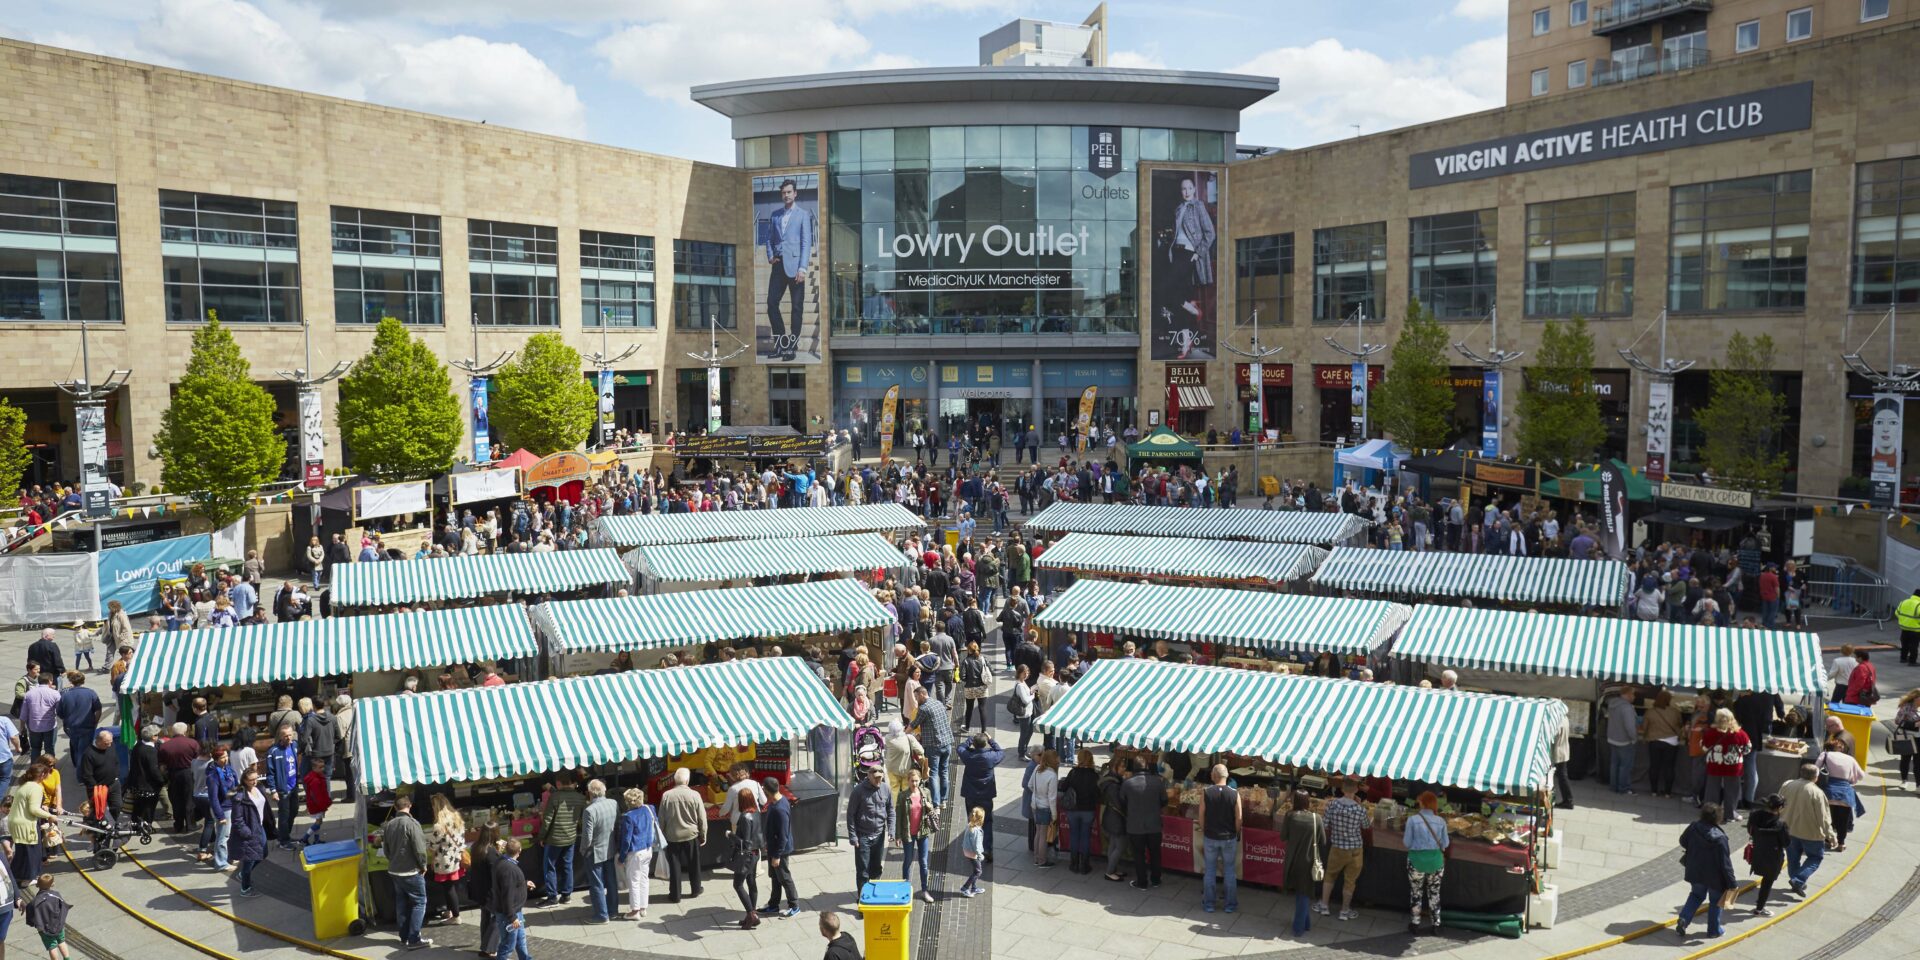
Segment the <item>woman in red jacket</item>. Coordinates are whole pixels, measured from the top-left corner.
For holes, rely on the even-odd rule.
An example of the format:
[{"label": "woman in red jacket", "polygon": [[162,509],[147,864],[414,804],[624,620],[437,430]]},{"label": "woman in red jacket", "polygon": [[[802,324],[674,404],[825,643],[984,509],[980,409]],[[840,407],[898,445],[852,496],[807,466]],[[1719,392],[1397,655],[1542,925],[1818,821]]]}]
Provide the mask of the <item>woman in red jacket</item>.
[{"label": "woman in red jacket", "polygon": [[1869,707],[1878,699],[1877,682],[1877,675],[1873,666],[1869,661],[1869,652],[1864,649],[1857,649],[1854,653],[1857,664],[1849,676],[1845,692],[1844,703]]},{"label": "woman in red jacket", "polygon": [[1731,710],[1721,708],[1715,712],[1712,728],[1702,734],[1706,772],[1705,802],[1718,803],[1726,815],[1727,822],[1739,821],[1738,806],[1742,792],[1744,759],[1752,750],[1752,743],[1747,733],[1740,728]]}]

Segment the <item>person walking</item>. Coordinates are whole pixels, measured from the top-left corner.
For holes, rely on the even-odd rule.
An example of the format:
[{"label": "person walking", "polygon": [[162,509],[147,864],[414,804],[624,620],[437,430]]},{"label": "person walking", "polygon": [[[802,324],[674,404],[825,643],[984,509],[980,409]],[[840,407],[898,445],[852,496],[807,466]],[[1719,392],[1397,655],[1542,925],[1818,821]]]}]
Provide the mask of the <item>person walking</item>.
[{"label": "person walking", "polygon": [[69,740],[69,765],[75,768],[81,766],[84,754],[93,743],[102,711],[102,704],[96,693],[85,686],[86,674],[77,669],[67,673],[68,687],[60,695],[58,712],[61,724]]},{"label": "person walking", "polygon": [[[380,846],[389,863],[388,871],[394,894],[394,912],[402,945],[410,951],[432,946],[432,941],[421,936],[426,907],[426,888],[424,872],[427,864],[428,846],[424,832],[412,814],[413,798],[408,794],[399,794],[394,800],[392,813],[380,831]],[[235,805],[235,837],[240,830],[241,807],[247,805],[244,795]]]},{"label": "person walking", "polygon": [[645,792],[637,788],[629,788],[622,794],[628,808],[621,816],[615,832],[614,848],[625,878],[628,894],[628,918],[637,921],[644,918],[649,903],[651,866],[655,855],[668,845],[661,831],[658,815],[652,806],[646,803]]},{"label": "person walking", "polygon": [[979,729],[984,731],[992,728],[989,697],[992,683],[992,674],[978,643],[970,642],[962,658],[960,666],[962,693],[965,703],[961,733],[973,729],[976,709],[979,715]]},{"label": "person walking", "polygon": [[1417,808],[1409,818],[1403,830],[1402,842],[1408,853],[1408,874],[1411,902],[1409,932],[1435,934],[1441,922],[1440,895],[1445,872],[1446,854],[1450,841],[1447,824],[1438,814],[1438,797],[1431,791],[1424,791],[1417,797]]},{"label": "person walking", "polygon": [[132,802],[133,821],[136,827],[153,828],[161,793],[166,785],[166,775],[163,770],[158,747],[159,726],[149,723],[140,729],[140,739],[131,752],[126,788]]},{"label": "person walking", "polygon": [[54,889],[55,879],[51,873],[41,873],[34,880],[35,895],[25,904],[26,922],[36,931],[51,960],[69,960],[71,953],[67,945],[67,919],[72,906]]},{"label": "person walking", "polygon": [[203,862],[209,862],[214,869],[224,871],[229,869],[231,863],[228,852],[234,813],[233,808],[238,800],[240,777],[229,763],[230,751],[226,744],[215,744],[200,769],[198,780],[205,811],[201,840],[207,851],[202,857]]},{"label": "person walking", "polygon": [[1243,815],[1238,790],[1228,784],[1228,770],[1225,764],[1215,764],[1211,771],[1211,784],[1203,791],[1201,803],[1201,825],[1203,849],[1202,890],[1202,912],[1211,913],[1215,910],[1216,869],[1223,870],[1224,906],[1225,913],[1236,913],[1238,908],[1236,871],[1239,860],[1239,847],[1243,824]]},{"label": "person walking", "polygon": [[578,789],[574,773],[561,770],[541,810],[541,825],[535,841],[542,845],[542,887],[544,896],[538,905],[545,906],[570,903],[575,881],[574,857],[575,847],[580,835],[582,816],[587,800]]},{"label": "person walking", "polygon": [[1801,766],[1800,777],[1784,786],[1781,791],[1784,802],[1782,816],[1788,830],[1787,869],[1789,888],[1797,895],[1805,897],[1807,882],[1820,866],[1826,850],[1837,842],[1831,820],[1831,806],[1826,793],[1818,784],[1818,766],[1807,762]]},{"label": "person walking", "polygon": [[266,760],[268,797],[277,805],[278,814],[276,835],[281,849],[290,851],[295,849],[292,839],[299,810],[302,770],[300,762],[300,747],[295,738],[295,726],[290,723],[277,726],[275,743],[268,749]]},{"label": "person walking", "polygon": [[1162,883],[1161,869],[1162,811],[1166,801],[1166,782],[1156,771],[1150,771],[1143,759],[1136,756],[1130,762],[1131,776],[1122,784],[1120,792],[1120,807],[1133,857],[1134,867],[1132,885],[1142,890]]},{"label": "person walking", "polygon": [[[890,790],[897,794],[904,789],[908,772],[917,771],[925,776],[928,766],[924,745],[919,740],[907,732],[901,720],[889,721],[884,747],[883,762]],[[907,702],[903,694],[903,705]]]},{"label": "person walking", "polygon": [[1018,725],[1017,757],[1023,762],[1029,761],[1031,755],[1029,749],[1034,727],[1035,697],[1029,682],[1030,673],[1027,665],[1023,663],[1015,667],[1015,680],[1008,698],[1007,707],[1010,716]]},{"label": "person walking", "polygon": [[1899,700],[1889,739],[1890,749],[1898,758],[1898,768],[1902,787],[1910,788],[1916,779],[1916,767],[1920,767],[1920,750],[1916,741],[1920,739],[1920,687],[1910,691]]},{"label": "person walking", "polygon": [[[762,913],[772,916],[791,917],[799,913],[796,885],[792,876],[790,859],[793,852],[791,817],[791,801],[781,792],[778,780],[770,776],[763,779],[762,785],[770,801],[762,812],[764,851],[768,867],[769,901]],[[778,909],[783,892],[789,906],[784,912]]]},{"label": "person walking", "polygon": [[[951,790],[950,766],[953,749],[953,738],[950,715],[946,701],[931,694],[924,688],[915,693],[920,705],[914,723],[926,759],[927,779],[934,805],[943,808],[950,798]],[[941,675],[952,672],[950,668]]]},{"label": "person walking", "polygon": [[[960,794],[964,809],[983,808],[992,811],[997,793],[997,781],[995,770],[1005,757],[1005,751],[987,733],[976,733],[967,744],[959,749],[959,757],[962,767]],[[992,819],[989,815],[984,822],[983,858],[985,862],[992,863]]]},{"label": "person walking", "polygon": [[1835,840],[1833,851],[1846,851],[1846,840],[1857,817],[1865,814],[1865,807],[1858,795],[1856,785],[1864,776],[1863,769],[1853,756],[1850,748],[1834,736],[1826,741],[1823,752],[1817,762],[1820,773],[1825,780],[1824,789],[1829,800],[1831,822]]},{"label": "person walking", "polygon": [[705,805],[699,793],[689,786],[690,770],[682,766],[673,771],[674,786],[662,795],[658,812],[661,832],[666,842],[669,871],[669,903],[680,903],[683,877],[690,879],[690,895],[696,899],[702,894],[702,883],[699,850],[706,837],[707,821]]},{"label": "person walking", "polygon": [[861,960],[859,949],[851,934],[841,930],[841,921],[834,911],[821,911],[818,926],[821,935],[829,942],[823,960]]},{"label": "person walking", "polygon": [[1879,701],[1876,669],[1870,661],[1870,652],[1863,648],[1855,650],[1854,655],[1857,662],[1847,681],[1844,702],[1854,705],[1870,707]]},{"label": "person walking", "polygon": [[20,780],[11,790],[8,817],[8,832],[12,848],[10,860],[11,873],[17,887],[22,889],[40,875],[44,854],[44,829],[57,817],[46,805],[44,784],[48,768],[38,759],[28,765]]},{"label": "person walking", "polygon": [[755,792],[743,792],[739,798],[737,819],[733,826],[728,865],[733,877],[733,888],[745,912],[739,927],[746,930],[755,929],[760,923],[758,908],[758,865],[765,848],[764,826],[761,817],[759,793]]},{"label": "person walking", "polygon": [[1789,838],[1785,824],[1781,817],[1784,801],[1779,794],[1770,794],[1761,799],[1750,816],[1747,828],[1751,849],[1749,860],[1750,870],[1759,880],[1753,915],[1757,917],[1773,916],[1766,905],[1785,863],[1785,854]]},{"label": "person walking", "polygon": [[1338,915],[1340,921],[1356,919],[1358,914],[1353,908],[1353,899],[1364,864],[1364,832],[1370,821],[1367,809],[1356,798],[1360,783],[1354,779],[1346,779],[1339,784],[1337,796],[1326,805],[1324,816],[1328,845],[1324,869],[1324,882],[1315,912],[1327,916],[1330,912],[1329,902],[1336,882],[1344,882],[1342,908]]},{"label": "person walking", "polygon": [[1062,779],[1059,791],[1059,805],[1067,820],[1070,856],[1070,870],[1077,874],[1089,874],[1093,872],[1091,863],[1093,826],[1099,804],[1099,776],[1092,751],[1083,747],[1078,752],[1075,765]]},{"label": "person walking", "polygon": [[590,916],[586,924],[606,924],[617,910],[619,890],[612,840],[616,822],[620,816],[617,803],[607,796],[607,787],[603,780],[593,779],[587,785],[587,802],[581,814],[581,825],[577,842],[577,856],[585,861],[587,870]]},{"label": "person walking", "polygon": [[428,911],[433,926],[458,923],[462,888],[470,855],[465,844],[466,820],[445,794],[431,794],[432,823],[426,830],[428,845]]},{"label": "person walking", "polygon": [[869,880],[881,878],[886,841],[894,830],[895,805],[882,767],[872,767],[867,778],[854,786],[848,797],[846,813],[846,827],[855,858],[856,891],[862,889]]},{"label": "person walking", "polygon": [[1674,930],[1682,940],[1688,938],[1687,928],[1704,902],[1707,913],[1706,938],[1719,938],[1724,932],[1721,924],[1723,899],[1737,884],[1732,865],[1728,838],[1721,828],[1721,810],[1718,804],[1710,802],[1702,805],[1698,819],[1687,827],[1680,839],[1684,877],[1690,888]]},{"label": "person walking", "polygon": [[498,823],[488,822],[480,827],[468,852],[469,865],[466,871],[465,892],[469,899],[480,906],[479,928],[480,940],[477,953],[482,956],[493,957],[498,953],[498,926],[495,922],[491,902],[494,872],[501,856]]},{"label": "person walking", "polygon": [[517,838],[508,838],[504,843],[502,854],[493,866],[493,883],[487,902],[487,909],[494,918],[498,960],[532,960],[527,944],[524,910],[532,884],[526,877],[519,861],[523,846]]},{"label": "person walking", "polygon": [[[267,856],[268,831],[266,825],[271,814],[270,802],[266,792],[261,789],[257,770],[248,769],[240,774],[230,811],[231,825],[226,844],[226,857],[231,862],[237,864],[238,896],[251,897],[256,895],[253,885],[253,871]],[[420,913],[416,911],[413,916],[416,943]]]},{"label": "person walking", "polygon": [[1324,869],[1321,854],[1325,834],[1323,817],[1311,810],[1311,799],[1306,791],[1297,789],[1292,792],[1291,809],[1280,828],[1285,845],[1283,891],[1294,896],[1293,934],[1297,937],[1303,936],[1311,929],[1312,899]]},{"label": "person walking", "polygon": [[929,905],[935,901],[930,891],[930,838],[939,829],[937,810],[918,770],[909,771],[905,787],[896,798],[892,826],[896,843],[903,848],[902,880],[911,883],[914,865],[918,864],[920,875],[920,898]]},{"label": "person walking", "polygon": [[1714,712],[1713,726],[1702,735],[1705,758],[1706,787],[1703,802],[1718,803],[1731,822],[1739,822],[1737,807],[1741,799],[1745,758],[1752,752],[1752,743],[1746,732],[1741,729],[1731,710],[1721,708]]},{"label": "person walking", "polygon": [[177,722],[172,725],[170,736],[158,745],[158,755],[166,777],[166,793],[172,819],[172,832],[178,834],[188,830],[194,803],[194,783],[193,768],[201,753],[201,746],[189,733],[189,726],[183,722]]},{"label": "person walking", "polygon": [[[18,698],[21,724],[24,728],[27,741],[27,755],[35,758],[55,753],[62,698],[56,687],[55,674],[42,671],[37,678],[37,682],[28,683],[28,689]],[[29,677],[33,676],[30,662]]]}]

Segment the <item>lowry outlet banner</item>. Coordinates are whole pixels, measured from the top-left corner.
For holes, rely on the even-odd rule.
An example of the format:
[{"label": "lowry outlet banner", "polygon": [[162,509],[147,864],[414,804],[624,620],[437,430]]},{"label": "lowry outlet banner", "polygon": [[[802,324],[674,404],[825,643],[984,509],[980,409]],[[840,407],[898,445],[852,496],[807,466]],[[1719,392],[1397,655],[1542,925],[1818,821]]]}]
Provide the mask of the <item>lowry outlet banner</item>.
[{"label": "lowry outlet banner", "polygon": [[1164,361],[1215,359],[1217,348],[1217,305],[1219,172],[1202,169],[1157,169],[1152,172],[1150,197],[1152,220],[1152,288],[1149,300],[1151,360]]},{"label": "lowry outlet banner", "polygon": [[1352,435],[1349,440],[1356,443],[1366,440],[1367,416],[1367,404],[1369,385],[1369,378],[1367,366],[1364,362],[1355,362],[1352,366],[1350,375],[1351,393],[1351,411],[1350,415]]},{"label": "lowry outlet banner", "polygon": [[1870,455],[1871,507],[1890,510],[1899,502],[1901,458],[1903,435],[1904,395],[1893,393],[1876,393],[1873,398],[1871,425],[1871,451]]},{"label": "lowry outlet banner", "polygon": [[303,483],[306,488],[315,489],[325,487],[324,444],[324,426],[321,399],[317,388],[309,387],[301,390],[298,399],[300,422],[300,450],[303,467]]},{"label": "lowry outlet banner", "polygon": [[880,426],[880,456],[883,468],[890,463],[892,450],[895,441],[898,401],[900,386],[896,384],[886,390],[883,402]]},{"label": "lowry outlet banner", "polygon": [[117,599],[129,615],[148,612],[158,607],[158,584],[163,579],[184,579],[193,564],[211,559],[213,539],[210,533],[102,550],[99,554],[96,567],[100,619],[108,615],[107,604]]},{"label": "lowry outlet banner", "polygon": [[110,513],[110,494],[106,472],[107,451],[104,402],[78,403],[75,408],[82,473],[82,484],[85,512],[88,517],[104,517]]},{"label": "lowry outlet banner", "polygon": [[757,266],[761,272],[761,295],[752,299],[755,358],[759,363],[812,364],[821,362],[818,267],[821,247],[818,234],[819,172],[806,172],[752,178]]},{"label": "lowry outlet banner", "polygon": [[1076,426],[1076,432],[1078,440],[1078,451],[1082,453],[1087,449],[1088,438],[1095,401],[1097,386],[1090,385],[1084,389],[1079,402]]},{"label": "lowry outlet banner", "polygon": [[484,463],[492,461],[491,442],[488,409],[489,404],[488,379],[484,377],[475,377],[470,382],[470,405],[472,424],[473,446],[473,463]]},{"label": "lowry outlet banner", "polygon": [[1670,380],[1656,379],[1649,386],[1647,437],[1647,475],[1650,480],[1658,482],[1666,478],[1670,448],[1673,410],[1672,406],[1673,384]]},{"label": "lowry outlet banner", "polygon": [[1489,368],[1483,375],[1481,388],[1483,409],[1482,444],[1482,456],[1496,459],[1501,456],[1501,371]]}]

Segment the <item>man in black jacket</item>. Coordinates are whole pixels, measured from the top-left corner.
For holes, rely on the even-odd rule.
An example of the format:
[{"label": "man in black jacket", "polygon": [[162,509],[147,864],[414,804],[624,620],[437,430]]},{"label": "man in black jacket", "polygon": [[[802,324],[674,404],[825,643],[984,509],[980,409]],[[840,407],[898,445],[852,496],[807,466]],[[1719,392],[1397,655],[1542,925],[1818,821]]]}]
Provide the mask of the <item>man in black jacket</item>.
[{"label": "man in black jacket", "polygon": [[819,922],[819,929],[823,937],[830,942],[822,960],[861,960],[861,956],[852,934],[841,931],[841,923],[837,913],[830,911],[822,911]]},{"label": "man in black jacket", "polygon": [[[793,852],[790,801],[782,794],[778,780],[770,776],[761,780],[765,793],[771,800],[762,813],[762,824],[771,893],[769,902],[761,912],[771,916],[793,917],[798,914],[797,891],[791,872],[790,858]],[[783,890],[789,907],[783,912],[778,908]]]},{"label": "man in black jacket", "polygon": [[1149,772],[1142,758],[1136,757],[1131,762],[1132,775],[1122,784],[1120,798],[1134,861],[1133,887],[1143,889],[1161,884],[1162,832],[1161,812],[1166,802],[1166,782],[1155,772]]},{"label": "man in black jacket", "polygon": [[66,671],[62,653],[53,628],[43,628],[39,638],[30,645],[26,658],[29,663],[39,663],[43,675],[51,675],[56,678],[55,683],[58,688],[60,678]]},{"label": "man in black jacket", "polygon": [[1023,636],[1014,651],[1012,658],[1014,667],[1027,666],[1027,683],[1030,688],[1036,686],[1042,673],[1045,655],[1030,636]]},{"label": "man in black jacket", "polygon": [[518,862],[522,847],[519,839],[505,840],[504,855],[494,863],[492,888],[485,905],[493,917],[498,930],[499,956],[506,957],[511,953],[520,960],[531,960],[526,941],[524,911],[531,886]]},{"label": "man in black jacket", "polygon": [[[78,769],[76,777],[84,802],[90,805],[91,819],[105,823],[113,822],[121,806],[121,785],[118,754],[113,745],[114,731],[109,728],[101,728],[96,731],[89,747],[76,757]],[[95,787],[105,787],[107,791],[105,807],[91,806]]]},{"label": "man in black jacket", "polygon": [[168,780],[162,768],[158,748],[160,729],[157,725],[149,724],[141,729],[138,742],[131,751],[126,787],[132,798],[134,824],[151,827],[162,791]]}]

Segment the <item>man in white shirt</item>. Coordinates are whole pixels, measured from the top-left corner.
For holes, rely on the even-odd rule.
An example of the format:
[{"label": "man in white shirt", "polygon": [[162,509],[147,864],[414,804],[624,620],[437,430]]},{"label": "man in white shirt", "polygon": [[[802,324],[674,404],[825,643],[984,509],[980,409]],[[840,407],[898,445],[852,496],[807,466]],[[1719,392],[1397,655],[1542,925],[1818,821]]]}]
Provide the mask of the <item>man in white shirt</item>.
[{"label": "man in white shirt", "polygon": [[728,818],[730,825],[737,827],[741,809],[740,797],[744,794],[752,794],[758,803],[756,809],[765,809],[768,799],[763,788],[751,776],[751,765],[746,763],[736,763],[729,771],[730,784],[721,811]]},{"label": "man in white shirt", "polygon": [[1852,672],[1857,662],[1854,649],[1850,643],[1841,647],[1839,654],[1830,663],[1827,670],[1827,677],[1834,686],[1831,699],[1834,703],[1843,701]]}]

